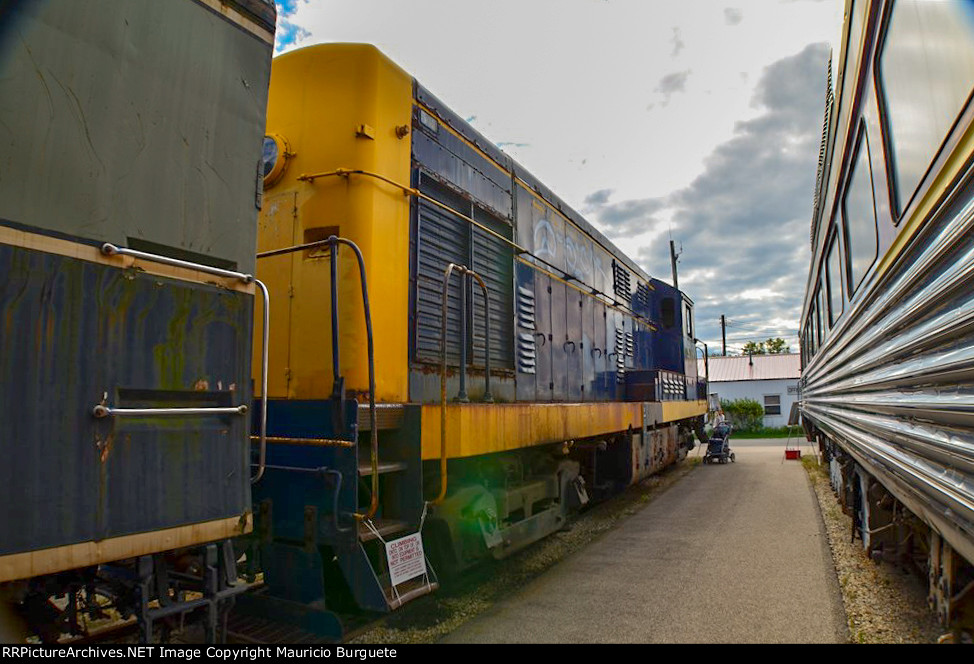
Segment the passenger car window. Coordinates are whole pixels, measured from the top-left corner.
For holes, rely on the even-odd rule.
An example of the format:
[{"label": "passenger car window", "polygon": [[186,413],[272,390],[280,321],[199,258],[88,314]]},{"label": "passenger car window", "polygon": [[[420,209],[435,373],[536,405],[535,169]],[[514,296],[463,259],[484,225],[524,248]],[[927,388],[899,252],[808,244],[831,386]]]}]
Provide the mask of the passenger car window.
[{"label": "passenger car window", "polygon": [[841,271],[839,249],[838,234],[833,234],[830,245],[827,262],[827,278],[829,309],[828,321],[830,330],[835,325],[843,310],[843,299],[841,281]]},{"label": "passenger car window", "polygon": [[932,2],[928,0],[895,0],[879,60],[879,79],[886,111],[884,115],[886,137],[891,156],[897,217],[901,214],[914,194],[956,118],[965,105],[974,86],[974,2],[963,0],[952,2]]},{"label": "passenger car window", "polygon": [[875,205],[871,171],[868,138],[864,126],[860,130],[857,146],[850,177],[844,196],[841,209],[846,234],[847,262],[849,273],[850,295],[854,293],[877,256],[877,231]]}]

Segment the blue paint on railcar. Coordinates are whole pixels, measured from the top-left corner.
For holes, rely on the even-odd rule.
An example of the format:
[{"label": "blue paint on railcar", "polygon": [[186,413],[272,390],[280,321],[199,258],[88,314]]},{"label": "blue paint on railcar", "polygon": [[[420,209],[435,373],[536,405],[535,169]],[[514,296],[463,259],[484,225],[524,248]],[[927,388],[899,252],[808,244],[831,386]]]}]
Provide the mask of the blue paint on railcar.
[{"label": "blue paint on railcar", "polygon": [[650,302],[651,319],[659,322],[657,331],[650,336],[656,366],[646,367],[683,373],[685,369],[684,331],[683,314],[683,295],[670,284],[652,278],[651,283],[654,289],[654,296]]},{"label": "blue paint on railcar", "polygon": [[[357,542],[355,522],[348,519],[357,509],[358,473],[355,442],[357,438],[357,403],[351,399],[342,405],[347,426],[343,429],[336,427],[334,402],[327,400],[270,400],[268,404],[268,437],[303,440],[304,444],[271,443],[267,446],[265,475],[253,488],[253,497],[256,510],[255,533],[269,528],[275,538],[298,541],[306,538],[305,513],[310,506],[317,510],[316,528],[319,536],[333,545],[351,547]],[[312,444],[313,439],[349,442],[349,448],[333,443]],[[260,509],[261,502],[270,500],[273,506],[270,515]],[[259,432],[259,423],[255,415],[252,429]],[[254,406],[255,413],[260,406],[258,400]]]},{"label": "blue paint on railcar", "polygon": [[253,296],[212,286],[184,282],[29,249],[0,245],[0,323],[4,348],[0,358],[0,420],[5,426],[0,442],[0,554],[17,553],[243,515],[250,509],[248,418],[237,416],[174,418],[94,418],[91,410],[104,399],[113,407],[172,407],[229,406],[250,402],[250,343]]}]

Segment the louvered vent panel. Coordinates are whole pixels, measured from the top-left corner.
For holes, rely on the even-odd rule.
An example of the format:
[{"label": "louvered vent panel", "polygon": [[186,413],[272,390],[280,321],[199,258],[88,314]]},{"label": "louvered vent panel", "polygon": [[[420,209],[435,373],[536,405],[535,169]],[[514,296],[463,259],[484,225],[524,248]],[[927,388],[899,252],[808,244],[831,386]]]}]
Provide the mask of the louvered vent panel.
[{"label": "louvered vent panel", "polygon": [[530,374],[535,374],[537,369],[537,359],[536,340],[533,333],[519,332],[517,342],[517,359],[518,369],[521,373]]},{"label": "louvered vent panel", "polygon": [[613,270],[613,285],[614,291],[620,300],[625,302],[631,306],[632,300],[632,295],[630,291],[631,285],[631,277],[628,271],[624,266],[614,260],[612,264]]},{"label": "louvered vent panel", "polygon": [[637,284],[634,300],[637,307],[641,310],[648,310],[650,305],[650,288],[645,284],[641,282]]},{"label": "louvered vent panel", "polygon": [[[449,263],[464,264],[468,263],[468,225],[462,219],[428,203],[420,202],[418,224],[419,248],[417,262],[416,333],[416,356],[418,360],[436,362],[441,361],[442,283],[444,270]],[[447,340],[447,362],[455,367],[459,364],[459,345],[460,279],[455,276],[450,281],[448,301]]]},{"label": "louvered vent panel", "polygon": [[517,339],[517,361],[518,369],[521,373],[536,374],[537,360],[536,338],[534,332],[536,328],[536,308],[535,295],[532,289],[518,286],[517,293],[517,324],[520,329]]},{"label": "louvered vent panel", "polygon": [[535,295],[532,290],[524,287],[518,287],[517,304],[517,318],[518,324],[521,328],[532,331],[536,329],[536,310]]},{"label": "louvered vent panel", "polygon": [[[512,249],[506,242],[471,225],[473,252],[472,268],[484,279],[489,292],[491,313],[490,328],[490,347],[492,368],[514,369],[515,338],[514,307],[514,261]],[[483,366],[485,361],[484,344],[484,321],[483,296],[479,286],[471,280],[473,303],[473,363],[478,366]],[[475,208],[474,215],[476,221],[502,236],[510,238],[512,234],[511,227],[480,208]]]},{"label": "louvered vent panel", "polygon": [[615,331],[615,349],[616,365],[617,369],[616,374],[616,382],[620,384],[625,383],[625,363],[627,355],[627,336],[623,329],[617,328]]}]

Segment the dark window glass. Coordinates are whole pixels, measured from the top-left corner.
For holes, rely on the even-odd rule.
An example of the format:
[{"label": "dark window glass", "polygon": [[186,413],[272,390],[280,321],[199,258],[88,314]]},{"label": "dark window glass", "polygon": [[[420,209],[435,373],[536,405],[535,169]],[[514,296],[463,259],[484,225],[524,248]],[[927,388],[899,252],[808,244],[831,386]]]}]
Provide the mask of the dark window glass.
[{"label": "dark window glass", "polygon": [[820,347],[826,336],[824,328],[827,318],[827,311],[825,301],[825,290],[824,286],[821,282],[824,282],[824,276],[822,276],[817,292],[817,302],[816,317],[817,335],[816,348]]},{"label": "dark window glass", "polygon": [[974,87],[974,0],[933,1],[927,0],[897,0],[894,5],[880,59],[880,76],[887,114],[887,137],[891,150],[896,187],[898,212],[902,212],[918,186]]},{"label": "dark window glass", "polygon": [[838,236],[833,233],[827,260],[827,279],[829,306],[828,324],[830,329],[835,325],[843,310],[843,299],[841,281],[841,271]]},{"label": "dark window glass", "polygon": [[854,293],[877,256],[877,230],[873,188],[869,156],[869,146],[864,127],[860,134],[857,150],[849,181],[842,203],[842,214],[846,232],[849,273],[850,293]]},{"label": "dark window glass", "polygon": [[675,303],[673,298],[663,298],[661,305],[662,326],[667,329],[672,328],[675,324]]},{"label": "dark window glass", "polygon": [[262,160],[263,168],[263,177],[267,177],[270,173],[278,160],[279,152],[276,141],[271,136],[265,136],[263,140]]},{"label": "dark window glass", "polygon": [[764,395],[764,410],[766,415],[781,415],[780,395]]},{"label": "dark window glass", "polygon": [[810,335],[810,344],[811,354],[814,355],[819,345],[818,326],[818,311],[816,303],[813,300],[812,308],[810,314],[810,323],[809,327]]}]

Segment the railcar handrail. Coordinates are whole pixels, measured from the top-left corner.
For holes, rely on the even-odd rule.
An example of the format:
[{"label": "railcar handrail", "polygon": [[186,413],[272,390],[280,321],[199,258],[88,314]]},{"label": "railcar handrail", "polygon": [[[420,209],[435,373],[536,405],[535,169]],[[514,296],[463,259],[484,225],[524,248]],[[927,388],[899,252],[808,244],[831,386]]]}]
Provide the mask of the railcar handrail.
[{"label": "railcar handrail", "polygon": [[[127,248],[104,242],[100,251],[107,256],[121,255],[201,272],[230,279],[235,279],[247,284],[253,283],[261,289],[263,297],[263,314],[261,420],[260,436],[259,465],[257,474],[251,478],[251,483],[257,483],[262,477],[266,467],[267,413],[267,382],[269,359],[269,331],[270,313],[269,292],[265,284],[250,274],[238,272]],[[222,409],[218,408],[200,409],[113,409],[101,404],[92,409],[95,416],[149,414],[154,415],[184,415],[215,414]],[[230,410],[245,409],[239,413],[246,413],[246,406],[240,406]],[[186,411],[205,411],[205,413],[191,412]],[[131,411],[143,411],[138,413]],[[157,411],[151,413],[145,411]]]},{"label": "railcar handrail", "polygon": [[451,263],[445,267],[442,290],[441,347],[441,362],[440,409],[441,417],[440,444],[441,448],[440,471],[440,493],[431,503],[435,505],[442,503],[446,496],[448,484],[446,435],[446,392],[447,346],[446,340],[448,309],[448,296],[450,279],[455,269],[461,276],[461,331],[460,348],[461,352],[460,367],[460,387],[459,398],[465,399],[466,345],[465,322],[466,312],[465,283],[462,277],[469,276],[478,282],[484,295],[485,311],[485,390],[483,401],[489,403],[493,401],[490,389],[491,364],[490,359],[490,310],[489,293],[485,283],[479,274],[465,266]]},{"label": "railcar handrail", "polygon": [[195,416],[218,415],[242,415],[248,412],[248,407],[243,404],[231,407],[171,408],[114,408],[100,403],[92,409],[92,415],[97,418],[133,416]]},{"label": "railcar handrail", "polygon": [[255,256],[259,259],[325,246],[330,247],[331,275],[332,352],[333,370],[334,374],[333,397],[340,385],[338,371],[337,266],[337,244],[344,244],[354,251],[358,263],[366,328],[369,377],[369,395],[371,458],[372,481],[370,505],[367,513],[354,513],[355,518],[364,521],[370,520],[378,510],[379,495],[378,468],[378,433],[375,398],[374,343],[364,258],[358,246],[350,240],[332,235],[327,239],[259,253]]}]

